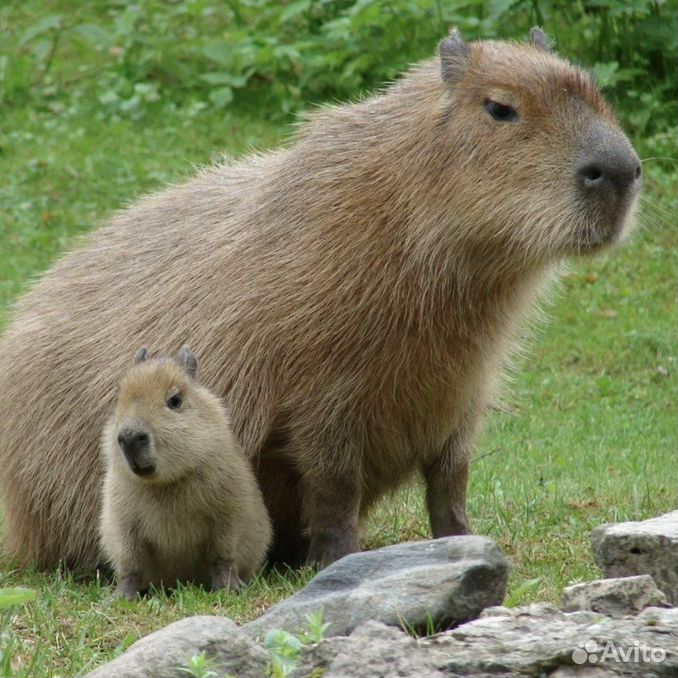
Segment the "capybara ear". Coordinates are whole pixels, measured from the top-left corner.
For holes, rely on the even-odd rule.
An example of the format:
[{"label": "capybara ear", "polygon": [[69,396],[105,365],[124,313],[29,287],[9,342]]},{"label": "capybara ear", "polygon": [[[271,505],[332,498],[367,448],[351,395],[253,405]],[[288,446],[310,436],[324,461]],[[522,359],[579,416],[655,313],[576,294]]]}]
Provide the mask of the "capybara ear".
[{"label": "capybara ear", "polygon": [[441,64],[441,71],[442,79],[447,82],[453,84],[459,81],[466,69],[469,46],[463,39],[459,31],[456,28],[451,30],[448,36],[440,42],[439,49]]},{"label": "capybara ear", "polygon": [[197,359],[193,353],[187,345],[183,345],[177,354],[176,359],[180,365],[191,378],[195,378],[197,373]]},{"label": "capybara ear", "polygon": [[142,347],[136,352],[133,363],[135,365],[145,361],[148,355],[148,351],[146,347]]},{"label": "capybara ear", "polygon": [[544,51],[548,52],[552,52],[552,47],[549,38],[541,28],[535,25],[530,31],[530,43],[534,46]]}]

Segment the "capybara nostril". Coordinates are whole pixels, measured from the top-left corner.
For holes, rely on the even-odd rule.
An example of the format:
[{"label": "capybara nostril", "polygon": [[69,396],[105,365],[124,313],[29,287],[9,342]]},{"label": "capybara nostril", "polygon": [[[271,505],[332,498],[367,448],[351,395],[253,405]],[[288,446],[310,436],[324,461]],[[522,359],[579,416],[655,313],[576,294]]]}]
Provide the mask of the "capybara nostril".
[{"label": "capybara nostril", "polygon": [[578,169],[578,174],[583,180],[585,186],[589,187],[593,187],[603,182],[603,171],[595,164],[588,164]]}]

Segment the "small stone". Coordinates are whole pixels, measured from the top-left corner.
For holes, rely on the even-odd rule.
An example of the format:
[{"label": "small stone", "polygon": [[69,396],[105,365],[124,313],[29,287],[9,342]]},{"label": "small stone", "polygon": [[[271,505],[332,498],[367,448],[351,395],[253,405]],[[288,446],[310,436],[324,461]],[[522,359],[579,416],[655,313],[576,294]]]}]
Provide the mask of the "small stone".
[{"label": "small stone", "polygon": [[651,576],[647,575],[637,575],[628,577],[605,579],[576,584],[565,588],[563,592],[562,609],[569,612],[580,610],[587,610],[614,617],[619,617],[630,614],[636,614],[647,607],[654,606],[660,607],[668,605],[665,594],[659,590]]},{"label": "small stone", "polygon": [[629,522],[604,525],[594,530],[592,538],[593,551],[597,563],[606,577],[625,577],[633,575],[648,574],[653,578],[658,588],[664,592],[671,605],[678,605],[678,510],[655,518],[639,522]]},{"label": "small stone", "polygon": [[233,621],[225,617],[209,616],[193,616],[178,621],[137,641],[122,655],[87,674],[86,678],[180,678],[186,678],[190,660],[204,652],[213,671],[220,675],[236,676],[240,678],[261,678],[265,676],[270,658],[268,652],[254,642],[240,630]]},{"label": "small stone", "polygon": [[323,611],[328,636],[348,635],[357,627],[369,620],[423,631],[432,624],[437,629],[476,618],[484,608],[503,602],[508,574],[508,562],[497,545],[488,538],[473,536],[460,536],[395,545],[372,551],[352,554],[341,559],[323,570],[297,594],[273,607],[261,617],[242,627],[253,637],[262,637],[269,628],[281,628],[295,634],[306,625],[306,614]]}]

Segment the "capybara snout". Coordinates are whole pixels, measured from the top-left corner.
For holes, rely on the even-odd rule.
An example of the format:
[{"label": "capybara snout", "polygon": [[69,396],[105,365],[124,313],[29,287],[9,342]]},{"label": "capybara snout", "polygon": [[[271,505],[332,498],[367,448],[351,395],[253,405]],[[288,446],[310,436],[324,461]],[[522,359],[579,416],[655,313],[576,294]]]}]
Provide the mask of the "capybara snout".
[{"label": "capybara snout", "polygon": [[117,437],[117,442],[129,465],[131,470],[137,475],[143,477],[151,476],[156,471],[156,465],[151,453],[151,439],[149,434],[145,429],[128,425],[119,429]]},{"label": "capybara snout", "polygon": [[575,176],[584,206],[584,211],[594,211],[598,218],[587,226],[585,243],[592,248],[614,241],[620,236],[624,228],[625,218],[636,198],[642,183],[642,172],[640,160],[626,137],[617,130],[610,129],[608,125],[600,121],[592,121],[588,132],[583,135],[581,148],[576,160]]}]

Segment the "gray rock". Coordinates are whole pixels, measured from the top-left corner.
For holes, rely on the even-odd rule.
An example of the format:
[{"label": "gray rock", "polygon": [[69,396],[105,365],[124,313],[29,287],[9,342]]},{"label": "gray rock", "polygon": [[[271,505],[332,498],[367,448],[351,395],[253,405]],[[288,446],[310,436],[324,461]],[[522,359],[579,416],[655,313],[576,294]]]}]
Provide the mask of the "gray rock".
[{"label": "gray rock", "polygon": [[227,675],[239,678],[261,678],[267,675],[267,666],[270,658],[268,652],[254,642],[238,628],[233,621],[224,617],[210,616],[192,616],[174,623],[137,641],[122,655],[88,674],[87,678],[184,678],[188,675],[181,668],[186,668],[192,657],[204,652],[209,659],[212,667],[219,675]]},{"label": "gray rock", "polygon": [[546,603],[521,608],[505,609],[430,638],[414,639],[398,629],[373,623],[359,627],[349,637],[330,638],[307,650],[293,674],[293,678],[321,675],[325,678],[371,678],[377,676],[397,676],[401,678],[496,678],[538,677],[561,678],[607,678],[623,676],[636,676],[645,678],[676,677],[678,673],[678,608],[648,608],[636,616],[612,618],[590,612],[567,614]]},{"label": "gray rock", "polygon": [[401,544],[372,551],[349,555],[323,570],[297,594],[273,607],[265,614],[242,628],[252,636],[261,638],[269,628],[281,628],[293,633],[305,626],[305,615],[323,610],[324,620],[330,624],[327,632],[329,636],[346,635],[366,621],[375,620],[386,624],[424,630],[431,622],[437,629],[477,617],[484,608],[502,603],[508,575],[508,562],[494,542],[484,537],[464,536]]},{"label": "gray rock", "polygon": [[606,577],[622,577],[641,574],[650,574],[660,590],[664,592],[672,605],[678,605],[678,510],[659,517],[639,522],[631,522],[603,525],[594,531],[592,541],[596,561]]},{"label": "gray rock", "polygon": [[307,678],[312,675],[320,675],[324,678],[371,678],[387,676],[405,676],[415,678],[440,678],[441,675],[436,666],[428,660],[427,654],[420,649],[417,640],[397,628],[377,622],[368,622],[358,627],[349,637],[338,637],[322,642],[306,651],[301,662],[292,673],[292,678]]},{"label": "gray rock", "polygon": [[614,617],[618,617],[630,614],[636,614],[645,608],[650,606],[661,607],[669,606],[664,593],[658,589],[652,577],[648,575],[637,575],[628,577],[605,579],[576,584],[565,588],[563,592],[562,609],[566,611],[589,610]]}]

